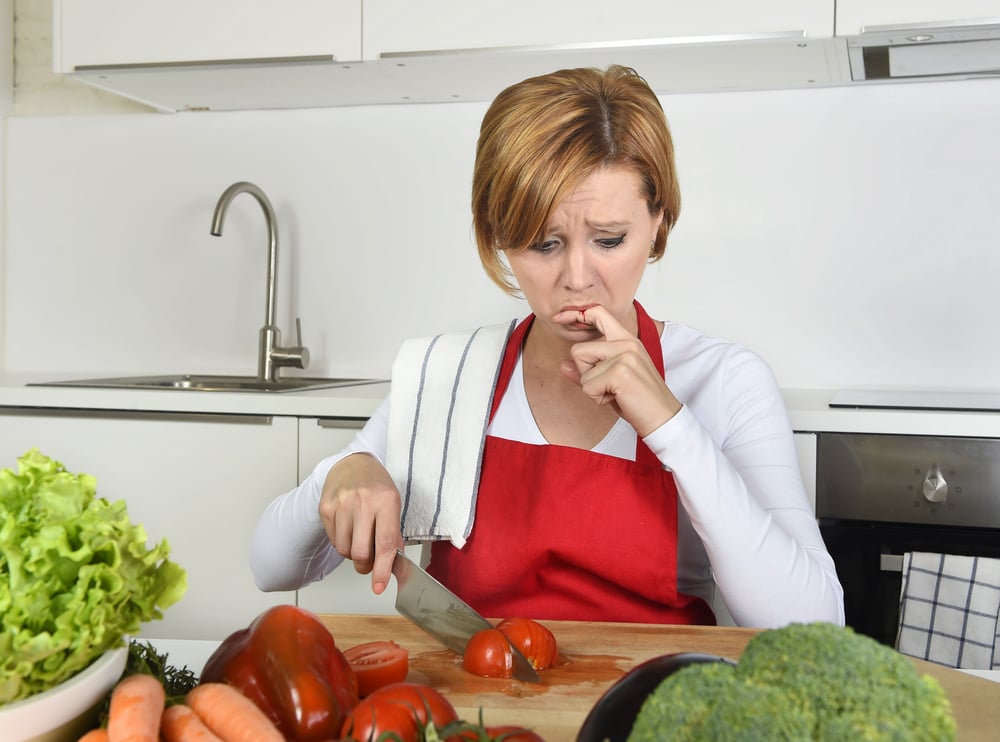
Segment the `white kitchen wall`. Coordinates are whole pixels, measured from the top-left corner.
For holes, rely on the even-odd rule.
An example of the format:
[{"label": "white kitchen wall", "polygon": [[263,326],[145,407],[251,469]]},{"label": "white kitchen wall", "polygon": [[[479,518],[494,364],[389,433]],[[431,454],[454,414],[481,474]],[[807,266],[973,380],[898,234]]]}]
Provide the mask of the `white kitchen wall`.
[{"label": "white kitchen wall", "polygon": [[[471,239],[468,196],[474,141],[485,104],[358,108],[333,110],[164,115],[51,73],[50,0],[0,0],[0,35],[15,40],[16,64],[0,61],[0,113],[8,113],[4,146],[7,220],[0,289],[0,371],[44,375],[197,371],[254,372],[258,328],[263,323],[266,238],[262,214],[250,196],[234,201],[222,239],[207,234],[214,201],[230,182],[248,178],[263,187],[277,207],[280,236],[279,323],[289,340],[298,314],[314,360],[311,373],[384,376],[404,337],[497,321],[525,310],[483,277]],[[748,344],[768,359],[785,387],[883,386],[994,389],[999,364],[993,285],[1000,272],[993,206],[998,198],[1000,80],[770,92],[673,96],[662,99],[675,132],[684,198],[683,214],[664,261],[651,268],[640,297],[654,312]]]},{"label": "white kitchen wall", "polygon": [[[13,0],[0,0],[0,277],[5,276],[4,255],[4,247],[6,235],[5,196],[5,180],[6,124],[8,115],[13,111],[14,99],[14,66],[13,43],[14,39],[13,22]],[[0,279],[0,368],[3,368],[4,354],[4,282]]]},{"label": "white kitchen wall", "polygon": [[[248,195],[234,201],[222,239],[207,234],[216,198],[229,183],[246,178],[262,186],[276,205],[281,233],[279,323],[289,335],[299,314],[316,373],[386,376],[397,346],[405,337],[502,320],[524,310],[483,278],[471,239],[468,194],[474,143],[485,104],[445,104],[296,111],[166,115],[18,116],[7,121],[8,231],[6,265],[6,371],[57,374],[255,370],[256,332],[263,320],[266,238],[261,211]],[[663,100],[676,140],[685,207],[664,261],[651,268],[639,296],[658,317],[675,319],[750,345],[769,361],[784,387],[1000,388],[996,285],[1000,272],[995,204],[1000,200],[1000,80],[810,90],[673,96]]]}]

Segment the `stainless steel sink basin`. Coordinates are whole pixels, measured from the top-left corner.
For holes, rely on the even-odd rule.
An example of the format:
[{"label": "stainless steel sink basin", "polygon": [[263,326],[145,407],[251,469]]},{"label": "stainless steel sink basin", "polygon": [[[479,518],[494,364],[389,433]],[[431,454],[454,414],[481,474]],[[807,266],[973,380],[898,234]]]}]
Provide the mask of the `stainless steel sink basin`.
[{"label": "stainless steel sink basin", "polygon": [[87,379],[33,383],[28,386],[65,386],[99,388],[142,389],[168,389],[192,391],[266,392],[271,393],[297,391],[380,383],[383,379],[286,377],[268,381],[249,376],[205,375],[182,374],[178,375],[143,376],[96,379]]}]

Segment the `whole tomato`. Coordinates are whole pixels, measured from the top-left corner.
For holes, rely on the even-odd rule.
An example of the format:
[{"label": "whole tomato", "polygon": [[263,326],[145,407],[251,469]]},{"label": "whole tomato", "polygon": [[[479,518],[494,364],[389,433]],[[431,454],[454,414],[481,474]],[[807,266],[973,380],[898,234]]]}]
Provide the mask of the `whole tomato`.
[{"label": "whole tomato", "polygon": [[462,731],[457,735],[459,739],[471,742],[546,742],[543,738],[535,732],[520,726],[510,725],[500,726],[472,726]]},{"label": "whole tomato", "polygon": [[528,729],[517,726],[508,725],[504,726],[494,726],[485,728],[487,735],[495,742],[544,742],[544,739],[536,733]]},{"label": "whole tomato", "polygon": [[489,628],[479,631],[470,638],[466,646],[463,656],[463,667],[467,672],[484,677],[511,678],[513,673],[513,656],[510,642],[505,634],[497,628]]},{"label": "whole tomato", "polygon": [[537,670],[545,669],[555,664],[558,659],[558,647],[554,636],[550,630],[544,626],[531,619],[519,617],[503,619],[497,627],[528,660],[531,665]]},{"label": "whole tomato", "polygon": [[348,716],[341,730],[341,738],[366,742],[377,740],[384,733],[398,734],[399,742],[417,742],[421,738],[421,731],[429,722],[439,729],[458,719],[455,709],[447,699],[437,691],[423,684],[408,682],[401,682],[383,686],[359,702]]}]

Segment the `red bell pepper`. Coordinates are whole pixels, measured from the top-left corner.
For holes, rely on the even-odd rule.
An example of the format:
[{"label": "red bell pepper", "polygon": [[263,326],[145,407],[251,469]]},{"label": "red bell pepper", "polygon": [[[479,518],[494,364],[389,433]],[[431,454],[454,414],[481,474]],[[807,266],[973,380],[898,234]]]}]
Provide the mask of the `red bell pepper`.
[{"label": "red bell pepper", "polygon": [[207,662],[201,676],[201,682],[225,682],[239,689],[269,717],[288,740],[295,742],[314,742],[336,738],[347,715],[358,702],[358,683],[355,674],[338,648],[331,633],[315,614],[292,605],[281,605],[265,611],[246,628],[235,632],[222,642]]}]

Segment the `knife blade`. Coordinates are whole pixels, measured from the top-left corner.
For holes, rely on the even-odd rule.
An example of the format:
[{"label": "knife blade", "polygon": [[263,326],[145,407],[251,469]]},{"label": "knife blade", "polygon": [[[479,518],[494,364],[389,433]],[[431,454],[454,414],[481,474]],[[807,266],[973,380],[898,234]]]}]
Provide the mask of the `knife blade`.
[{"label": "knife blade", "polygon": [[[463,654],[469,639],[480,630],[495,627],[491,623],[412,560],[402,550],[398,550],[391,569],[397,580],[397,592],[395,606],[398,612],[455,652]],[[513,656],[513,676],[517,679],[529,682],[540,682],[540,676],[520,651],[511,644]]]}]

